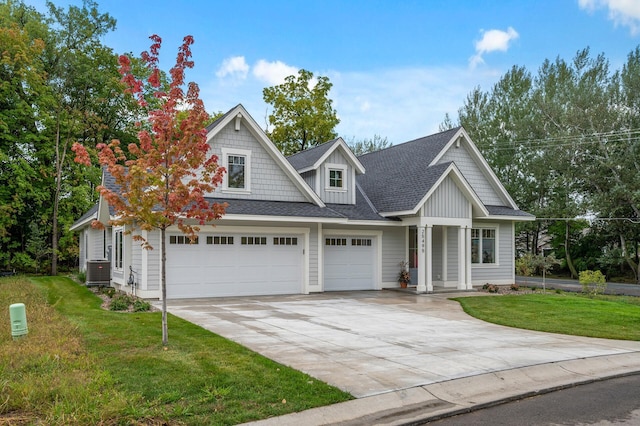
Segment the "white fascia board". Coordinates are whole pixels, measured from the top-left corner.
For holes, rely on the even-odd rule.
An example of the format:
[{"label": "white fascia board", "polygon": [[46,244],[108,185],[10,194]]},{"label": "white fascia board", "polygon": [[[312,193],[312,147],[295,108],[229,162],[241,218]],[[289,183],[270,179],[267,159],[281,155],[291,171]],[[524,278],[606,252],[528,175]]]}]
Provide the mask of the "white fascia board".
[{"label": "white fascia board", "polygon": [[91,223],[92,221],[97,219],[97,211],[96,213],[86,218],[81,222],[78,223],[74,225],[69,228],[70,231],[75,231],[80,229]]},{"label": "white fascia board", "polygon": [[388,212],[379,212],[379,214],[383,217],[407,216],[414,215],[417,213],[420,208],[416,207],[415,209],[411,210],[402,211]]},{"label": "white fascia board", "polygon": [[269,139],[265,133],[241,104],[229,112],[226,117],[207,134],[207,141],[209,141],[232,121],[236,119],[239,114],[244,118],[250,131],[258,141],[291,179],[298,189],[305,194],[308,200],[321,207],[325,207],[324,203],[320,198],[309,186],[283,155]]},{"label": "white fascia board", "polygon": [[442,150],[433,160],[430,165],[434,165],[438,163],[451,146],[460,138],[462,138],[462,140],[469,149],[472,155],[480,164],[482,169],[491,181],[491,185],[504,197],[513,209],[518,209],[518,207],[488,164],[476,145],[472,141],[465,129],[462,126],[455,134]]},{"label": "white fascia board", "polygon": [[[365,169],[361,162],[357,158],[353,153],[344,140],[340,137],[338,137],[332,147],[325,152],[325,154],[318,159],[315,164],[306,169],[311,170],[317,169],[321,164],[325,162],[328,157],[339,147],[342,148],[343,153],[347,158],[353,165],[355,169],[358,174],[365,174]],[[302,169],[300,172],[303,173]]]}]

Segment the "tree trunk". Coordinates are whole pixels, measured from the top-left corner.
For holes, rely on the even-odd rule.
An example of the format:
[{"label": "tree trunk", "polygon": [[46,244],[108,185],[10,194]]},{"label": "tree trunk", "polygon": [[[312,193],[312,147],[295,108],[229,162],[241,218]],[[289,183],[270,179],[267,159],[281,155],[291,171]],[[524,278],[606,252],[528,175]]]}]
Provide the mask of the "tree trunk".
[{"label": "tree trunk", "polygon": [[570,269],[571,278],[578,278],[578,274],[573,263],[570,253],[570,222],[567,220],[565,223],[565,256],[568,268]]},{"label": "tree trunk", "polygon": [[56,183],[54,195],[54,201],[52,219],[52,252],[51,275],[57,275],[58,247],[58,215],[61,186],[61,176],[62,168],[60,156],[60,127],[59,116],[58,116],[56,133],[55,148],[55,183]]},{"label": "tree trunk", "polygon": [[163,347],[168,347],[168,326],[167,322],[166,285],[166,228],[162,227],[161,230],[161,248],[162,252],[161,259],[161,280],[162,302],[162,343]]},{"label": "tree trunk", "polygon": [[639,275],[640,271],[640,265],[635,263],[629,254],[627,250],[626,241],[624,235],[620,234],[619,236],[620,240],[622,255],[626,261],[632,272],[633,272],[636,283],[640,283]]}]

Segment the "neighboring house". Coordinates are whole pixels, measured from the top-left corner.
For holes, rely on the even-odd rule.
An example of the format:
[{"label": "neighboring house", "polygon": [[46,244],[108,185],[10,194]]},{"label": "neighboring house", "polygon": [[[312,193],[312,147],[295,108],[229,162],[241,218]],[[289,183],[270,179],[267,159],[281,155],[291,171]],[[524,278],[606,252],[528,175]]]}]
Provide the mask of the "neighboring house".
[{"label": "neighboring house", "polygon": [[[514,282],[514,223],[535,219],[518,208],[490,168],[463,128],[456,128],[356,158],[341,137],[285,159],[242,105],[238,105],[208,127],[208,140],[221,165],[227,169],[223,184],[209,195],[212,201],[229,203],[226,214],[212,226],[203,226],[194,245],[175,228],[167,231],[167,298],[176,298],[288,294],[346,290],[376,290],[396,286],[401,262],[407,261],[418,292],[430,292],[437,288],[466,289],[482,283],[509,284]],[[71,229],[80,231],[80,264],[83,269],[87,260],[110,259],[112,268],[111,279],[115,287],[131,291],[127,284],[131,269],[139,296],[151,298],[160,298],[160,254],[159,232],[142,232],[155,250],[145,250],[120,227],[108,227],[104,230],[92,229],[91,222],[96,219],[106,224],[113,213],[102,198],[97,205],[74,224]],[[102,184],[114,187],[113,178],[105,172]]]}]

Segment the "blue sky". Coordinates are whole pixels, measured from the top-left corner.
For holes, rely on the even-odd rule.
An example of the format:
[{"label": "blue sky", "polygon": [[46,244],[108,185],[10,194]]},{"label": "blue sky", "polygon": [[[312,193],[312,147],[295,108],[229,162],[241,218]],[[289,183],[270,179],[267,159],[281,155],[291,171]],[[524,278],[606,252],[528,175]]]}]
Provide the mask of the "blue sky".
[{"label": "blue sky", "polygon": [[[197,82],[208,111],[226,111],[239,103],[243,104],[258,123],[264,127],[268,108],[262,100],[262,88],[283,82],[284,78],[301,68],[329,77],[333,85],[330,95],[341,122],[336,130],[344,139],[369,138],[377,134],[399,143],[436,132],[446,113],[455,118],[467,95],[475,86],[487,90],[514,65],[523,66],[535,74],[544,60],[558,57],[570,61],[578,50],[589,47],[593,55],[603,53],[614,69],[620,68],[630,52],[640,44],[640,0],[271,0],[267,1],[173,0],[98,0],[101,12],[107,12],[117,19],[117,29],[103,40],[118,53],[131,52],[137,55],[149,47],[149,36],[156,33],[162,37],[161,66],[170,68],[183,37],[189,33],[196,39],[193,48],[195,68],[187,72],[187,80]],[[81,1],[55,1],[59,6],[81,5]],[[43,11],[44,0],[25,0]]]}]

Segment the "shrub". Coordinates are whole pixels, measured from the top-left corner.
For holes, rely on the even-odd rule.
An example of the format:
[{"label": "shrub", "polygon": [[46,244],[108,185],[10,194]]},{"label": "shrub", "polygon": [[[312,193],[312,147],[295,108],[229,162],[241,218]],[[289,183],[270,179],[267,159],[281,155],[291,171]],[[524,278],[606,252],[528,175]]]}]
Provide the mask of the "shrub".
[{"label": "shrub", "polygon": [[496,293],[499,291],[499,287],[497,285],[493,284],[485,283],[482,288],[488,292],[491,293]]},{"label": "shrub", "polygon": [[586,294],[590,297],[593,297],[599,294],[603,294],[605,291],[607,286],[606,282],[605,277],[599,270],[594,271],[588,270],[579,272],[579,281],[582,286],[582,292]]},{"label": "shrub", "polygon": [[519,291],[520,289],[519,285],[515,283],[513,284],[511,284],[510,289],[513,291]]},{"label": "shrub", "polygon": [[118,294],[112,298],[109,309],[113,311],[124,311],[129,309],[133,302],[132,298],[126,294]]},{"label": "shrub", "polygon": [[133,311],[136,312],[145,312],[150,310],[151,306],[149,302],[140,299],[136,299],[133,304]]},{"label": "shrub", "polygon": [[77,277],[78,281],[83,284],[86,282],[86,271],[80,271],[82,272],[78,272]]}]

